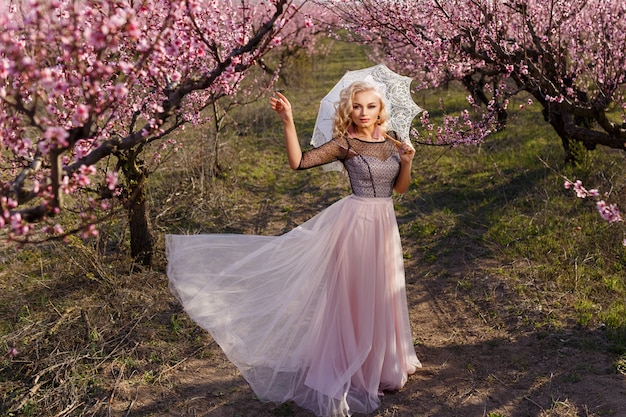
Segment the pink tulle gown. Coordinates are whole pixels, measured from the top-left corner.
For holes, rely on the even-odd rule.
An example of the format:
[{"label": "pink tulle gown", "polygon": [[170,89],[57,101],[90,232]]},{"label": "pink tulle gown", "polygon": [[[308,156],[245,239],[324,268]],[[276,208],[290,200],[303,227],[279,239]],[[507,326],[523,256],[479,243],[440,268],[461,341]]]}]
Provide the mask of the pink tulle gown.
[{"label": "pink tulle gown", "polygon": [[260,400],[278,403],[292,401],[320,416],[348,416],[355,412],[370,413],[380,406],[380,391],[400,389],[420,364],[414,350],[407,308],[401,243],[391,197],[393,183],[399,171],[399,156],[392,142],[365,142],[351,137],[333,140],[304,154],[300,169],[308,168],[336,160],[342,161],[349,175],[354,194],[340,200],[300,226],[281,236],[235,235],[167,235],[166,239],[170,287],[194,322],[208,331],[249,383]]}]

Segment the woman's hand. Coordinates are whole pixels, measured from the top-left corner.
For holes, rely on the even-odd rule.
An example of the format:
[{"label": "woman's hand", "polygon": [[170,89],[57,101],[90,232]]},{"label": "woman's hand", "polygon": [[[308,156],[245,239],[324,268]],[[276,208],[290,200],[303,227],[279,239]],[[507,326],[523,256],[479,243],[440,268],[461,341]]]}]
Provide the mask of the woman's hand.
[{"label": "woman's hand", "polygon": [[302,158],[302,153],[293,119],[292,108],[290,103],[285,96],[278,92],[276,92],[276,96],[270,98],[270,106],[278,115],[283,123],[286,149],[290,167],[296,170],[299,166]]},{"label": "woman's hand", "polygon": [[396,192],[403,193],[407,191],[411,180],[411,167],[415,152],[414,147],[407,141],[403,141],[397,145],[401,162],[400,165],[400,171],[394,184],[394,189]]},{"label": "woman's hand", "polygon": [[288,123],[293,121],[293,117],[291,104],[284,95],[279,92],[276,92],[276,97],[270,97],[270,104],[271,108],[275,111],[283,122],[284,123]]},{"label": "woman's hand", "polygon": [[400,145],[398,146],[398,150],[402,164],[406,164],[410,165],[415,155],[415,149],[410,142],[406,141],[402,141]]}]

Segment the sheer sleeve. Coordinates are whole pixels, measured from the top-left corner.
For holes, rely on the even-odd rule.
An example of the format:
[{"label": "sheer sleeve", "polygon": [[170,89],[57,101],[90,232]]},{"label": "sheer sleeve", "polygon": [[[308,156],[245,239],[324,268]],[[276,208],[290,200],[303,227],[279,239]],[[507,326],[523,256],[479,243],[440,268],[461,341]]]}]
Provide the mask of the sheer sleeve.
[{"label": "sheer sleeve", "polygon": [[297,169],[302,170],[326,164],[335,161],[345,159],[348,153],[349,148],[347,140],[345,138],[341,139],[335,138],[316,148],[303,152],[299,167]]}]

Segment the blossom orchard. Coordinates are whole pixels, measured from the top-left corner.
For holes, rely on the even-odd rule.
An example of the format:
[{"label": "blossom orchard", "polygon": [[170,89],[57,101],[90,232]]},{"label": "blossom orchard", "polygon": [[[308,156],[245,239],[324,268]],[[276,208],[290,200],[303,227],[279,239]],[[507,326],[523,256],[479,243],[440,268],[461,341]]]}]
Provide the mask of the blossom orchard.
[{"label": "blossom orchard", "polygon": [[365,0],[357,2],[338,0],[320,1],[344,21],[344,26],[354,39],[374,47],[373,56],[386,61],[401,72],[418,80],[417,89],[441,86],[455,79],[467,88],[469,108],[459,116],[446,116],[442,124],[435,126],[424,113],[422,121],[427,137],[435,142],[460,143],[478,143],[494,131],[505,126],[512,98],[519,95],[524,104],[529,99],[543,108],[544,117],[561,139],[568,158],[572,156],[569,144],[573,141],[582,142],[589,150],[599,145],[623,150],[626,142],[626,2],[619,0],[532,0],[510,1],[474,0],[410,0],[399,2],[392,0]]},{"label": "blossom orchard", "polygon": [[[31,0],[18,2],[3,0],[0,24],[4,29],[0,36],[0,121],[1,165],[0,228],[13,240],[25,242],[58,237],[77,232],[87,236],[97,234],[96,225],[108,211],[119,205],[121,188],[119,170],[111,160],[127,151],[140,152],[153,142],[156,154],[174,150],[178,146],[169,133],[189,123],[203,123],[200,110],[223,97],[235,94],[250,71],[268,53],[288,40],[298,30],[292,23],[303,4],[287,0],[258,1],[234,0],[145,0],[138,2],[123,0]],[[55,216],[64,210],[80,215],[64,226],[55,221]]]}]

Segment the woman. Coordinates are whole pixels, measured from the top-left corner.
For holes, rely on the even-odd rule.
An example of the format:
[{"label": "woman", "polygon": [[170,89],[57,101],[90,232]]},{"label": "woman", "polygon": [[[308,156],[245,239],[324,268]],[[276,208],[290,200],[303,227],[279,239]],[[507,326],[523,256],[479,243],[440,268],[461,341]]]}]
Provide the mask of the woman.
[{"label": "woman", "polygon": [[370,413],[379,407],[382,390],[399,390],[420,364],[413,348],[406,299],[401,244],[391,197],[393,189],[403,194],[409,186],[411,165],[415,151],[409,143],[396,144],[385,132],[387,113],[380,91],[370,84],[355,82],[341,93],[331,141],[305,153],[301,151],[289,101],[279,92],[269,102],[283,123],[288,160],[291,169],[304,169],[338,160],[345,164],[354,194],[337,202],[297,228],[281,236],[221,235],[167,236],[168,272],[171,287],[193,320],[208,331],[242,373],[260,399],[280,403],[291,400],[320,416],[350,416],[353,412]]}]

